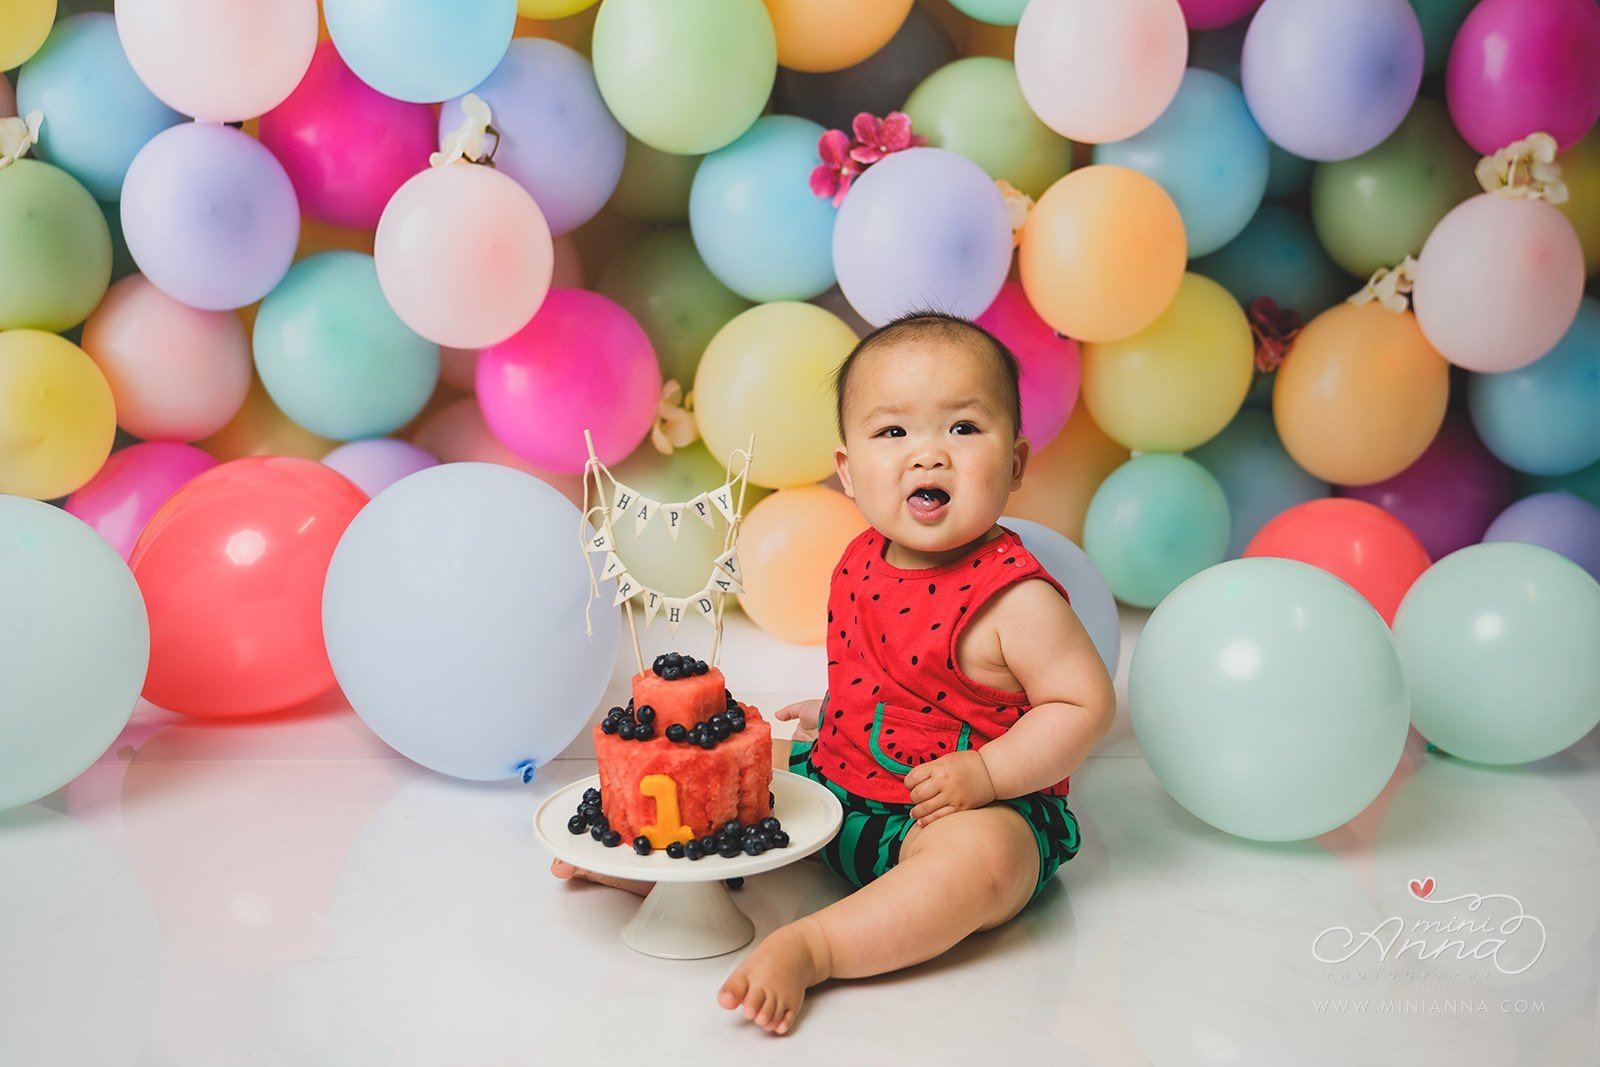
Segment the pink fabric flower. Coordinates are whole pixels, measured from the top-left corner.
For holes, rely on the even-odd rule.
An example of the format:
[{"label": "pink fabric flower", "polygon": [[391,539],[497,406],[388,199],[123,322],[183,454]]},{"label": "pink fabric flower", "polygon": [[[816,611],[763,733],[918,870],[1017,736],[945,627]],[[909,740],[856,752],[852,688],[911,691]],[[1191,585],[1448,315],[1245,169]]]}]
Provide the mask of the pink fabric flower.
[{"label": "pink fabric flower", "polygon": [[853,122],[852,129],[856,143],[850,150],[851,159],[864,166],[880,161],[888,155],[908,148],[927,145],[926,139],[912,133],[911,119],[906,113],[896,111],[881,120],[867,112],[858,113]]},{"label": "pink fabric flower", "polygon": [[811,173],[809,181],[811,191],[819,197],[830,198],[835,207],[840,205],[853,179],[860,173],[862,168],[851,158],[849,139],[842,130],[833,129],[827,131],[818,141],[818,151],[821,162]]}]

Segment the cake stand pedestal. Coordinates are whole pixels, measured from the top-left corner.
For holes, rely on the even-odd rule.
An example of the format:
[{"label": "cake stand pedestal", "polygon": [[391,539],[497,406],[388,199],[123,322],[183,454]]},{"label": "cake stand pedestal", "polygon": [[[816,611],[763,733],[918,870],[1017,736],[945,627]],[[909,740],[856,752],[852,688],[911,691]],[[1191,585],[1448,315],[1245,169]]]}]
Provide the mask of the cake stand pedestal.
[{"label": "cake stand pedestal", "polygon": [[777,770],[772,783],[776,814],[790,838],[790,846],[754,856],[709,856],[697,861],[670,858],[661,850],[639,857],[627,843],[608,849],[585,833],[575,836],[566,827],[587,788],[598,787],[598,774],[568,785],[547,798],[534,813],[534,831],[541,844],[556,857],[588,871],[614,877],[656,883],[620,934],[625,945],[643,954],[667,959],[699,959],[731,953],[751,942],[755,924],[737,906],[722,882],[780,868],[816,852],[834,836],[842,820],[842,807],[826,788],[800,775]]}]

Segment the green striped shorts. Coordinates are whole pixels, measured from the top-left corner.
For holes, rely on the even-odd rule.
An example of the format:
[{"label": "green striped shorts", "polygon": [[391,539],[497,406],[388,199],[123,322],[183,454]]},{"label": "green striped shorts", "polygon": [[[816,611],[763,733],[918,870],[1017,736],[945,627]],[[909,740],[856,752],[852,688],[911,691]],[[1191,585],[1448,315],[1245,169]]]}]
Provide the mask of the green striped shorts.
[{"label": "green striped shorts", "polygon": [[[904,839],[916,822],[909,815],[912,805],[881,802],[856,796],[824,777],[810,759],[811,743],[794,745],[789,758],[789,770],[824,785],[841,803],[844,810],[842,825],[837,835],[818,854],[828,868],[859,888],[896,866]],[[996,802],[1016,809],[1033,832],[1040,859],[1039,879],[1033,895],[1034,899],[1063,863],[1073,858],[1080,849],[1079,823],[1063,797],[1035,793]]]}]

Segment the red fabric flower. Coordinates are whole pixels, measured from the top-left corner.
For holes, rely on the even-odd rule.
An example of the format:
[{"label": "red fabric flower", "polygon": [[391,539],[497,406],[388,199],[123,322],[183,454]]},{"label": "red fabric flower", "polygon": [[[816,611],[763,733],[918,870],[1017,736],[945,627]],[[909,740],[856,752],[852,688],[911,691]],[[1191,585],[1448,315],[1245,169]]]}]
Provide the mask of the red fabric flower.
[{"label": "red fabric flower", "polygon": [[862,168],[851,158],[849,139],[842,130],[828,130],[818,141],[818,151],[821,162],[811,173],[809,183],[812,192],[819,197],[830,198],[835,207],[840,205],[853,179],[860,173]]},{"label": "red fabric flower", "polygon": [[1301,317],[1293,309],[1281,309],[1271,297],[1261,296],[1252,301],[1248,310],[1248,318],[1255,341],[1255,366],[1262,373],[1272,373],[1282,364],[1303,324]]},{"label": "red fabric flower", "polygon": [[856,144],[850,150],[850,157],[864,167],[876,162],[895,152],[927,144],[926,139],[912,133],[911,119],[906,113],[896,111],[881,120],[867,112],[858,113],[851,126]]}]

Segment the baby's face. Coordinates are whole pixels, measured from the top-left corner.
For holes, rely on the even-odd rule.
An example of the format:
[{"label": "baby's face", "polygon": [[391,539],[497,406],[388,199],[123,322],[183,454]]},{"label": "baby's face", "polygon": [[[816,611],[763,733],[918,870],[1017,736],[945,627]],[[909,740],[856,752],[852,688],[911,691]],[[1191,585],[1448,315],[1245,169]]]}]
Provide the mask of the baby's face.
[{"label": "baby's face", "polygon": [[992,358],[968,344],[918,340],[866,352],[852,370],[844,414],[844,446],[836,452],[836,463],[846,494],[855,499],[866,519],[904,552],[900,563],[911,568],[940,565],[986,535],[1003,513],[1011,491],[1019,485],[1030,449],[1026,440],[1015,435]]}]

